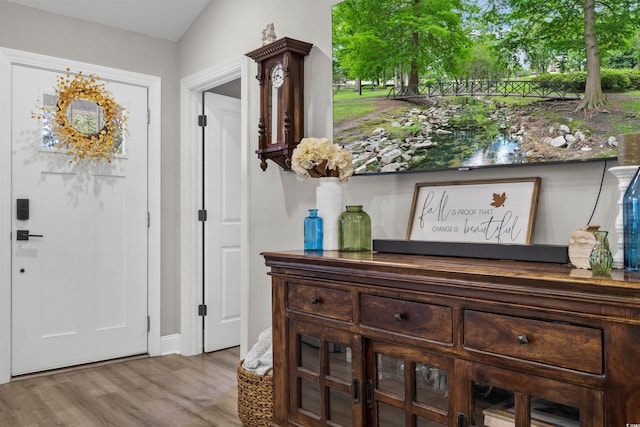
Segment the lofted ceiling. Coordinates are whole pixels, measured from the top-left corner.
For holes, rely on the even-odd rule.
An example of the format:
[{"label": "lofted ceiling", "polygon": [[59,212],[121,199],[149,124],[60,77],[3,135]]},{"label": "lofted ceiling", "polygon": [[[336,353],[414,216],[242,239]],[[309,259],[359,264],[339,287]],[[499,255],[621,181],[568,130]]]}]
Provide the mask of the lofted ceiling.
[{"label": "lofted ceiling", "polygon": [[173,41],[178,41],[204,8],[211,0],[49,0],[5,0],[10,2],[47,11],[53,13],[97,23]]}]

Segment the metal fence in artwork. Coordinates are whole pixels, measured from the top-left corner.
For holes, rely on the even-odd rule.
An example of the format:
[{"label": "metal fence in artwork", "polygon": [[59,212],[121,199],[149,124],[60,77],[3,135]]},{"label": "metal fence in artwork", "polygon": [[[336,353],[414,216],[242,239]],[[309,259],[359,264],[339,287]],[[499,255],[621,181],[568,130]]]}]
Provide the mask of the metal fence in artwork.
[{"label": "metal fence in artwork", "polygon": [[467,81],[456,81],[431,83],[414,87],[406,87],[399,89],[392,87],[387,97],[393,99],[404,99],[421,97],[468,96],[507,96],[530,97],[561,99],[580,99],[580,95],[573,85],[567,82],[549,81],[490,80],[469,80]]}]

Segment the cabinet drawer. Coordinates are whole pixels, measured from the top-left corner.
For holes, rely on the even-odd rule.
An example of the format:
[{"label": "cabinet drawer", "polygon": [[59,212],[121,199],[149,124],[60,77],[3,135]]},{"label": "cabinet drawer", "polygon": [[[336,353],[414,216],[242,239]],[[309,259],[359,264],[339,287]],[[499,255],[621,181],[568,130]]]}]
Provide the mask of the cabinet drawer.
[{"label": "cabinet drawer", "polygon": [[339,320],[348,321],[353,321],[353,310],[351,292],[295,283],[289,283],[287,289],[288,309]]},{"label": "cabinet drawer", "polygon": [[603,368],[603,353],[602,332],[598,329],[551,322],[466,310],[464,316],[464,346],[468,348],[552,365],[595,374],[602,374]]},{"label": "cabinet drawer", "polygon": [[446,343],[452,343],[453,332],[452,311],[450,307],[441,306],[424,303],[369,295],[362,295],[360,300],[361,316],[361,324],[365,326],[383,329],[430,340]]}]

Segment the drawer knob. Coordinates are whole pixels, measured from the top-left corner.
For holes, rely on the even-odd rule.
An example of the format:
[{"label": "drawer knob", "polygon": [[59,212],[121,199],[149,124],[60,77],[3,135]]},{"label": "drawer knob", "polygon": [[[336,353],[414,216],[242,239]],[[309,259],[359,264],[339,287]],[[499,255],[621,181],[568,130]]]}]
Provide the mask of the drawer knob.
[{"label": "drawer knob", "polygon": [[395,320],[400,321],[405,319],[405,317],[402,313],[398,312],[397,311],[394,315]]},{"label": "drawer knob", "polygon": [[313,296],[311,300],[311,304],[316,305],[320,303],[320,297],[316,296]]},{"label": "drawer knob", "polygon": [[519,335],[518,334],[517,339],[519,344],[527,344],[529,343],[529,339],[528,339],[527,335],[523,334]]}]

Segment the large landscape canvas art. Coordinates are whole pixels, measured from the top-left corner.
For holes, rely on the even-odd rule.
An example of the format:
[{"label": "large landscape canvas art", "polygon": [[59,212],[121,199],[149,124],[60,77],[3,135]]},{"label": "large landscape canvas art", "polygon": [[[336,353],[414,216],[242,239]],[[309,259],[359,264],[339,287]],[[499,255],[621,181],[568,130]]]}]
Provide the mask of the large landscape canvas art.
[{"label": "large landscape canvas art", "polygon": [[638,0],[611,1],[606,7],[595,0],[388,0],[345,0],[334,5],[332,13],[334,141],[352,150],[355,174],[477,168],[495,166],[588,161],[616,158],[619,134],[640,130],[640,9]]}]

